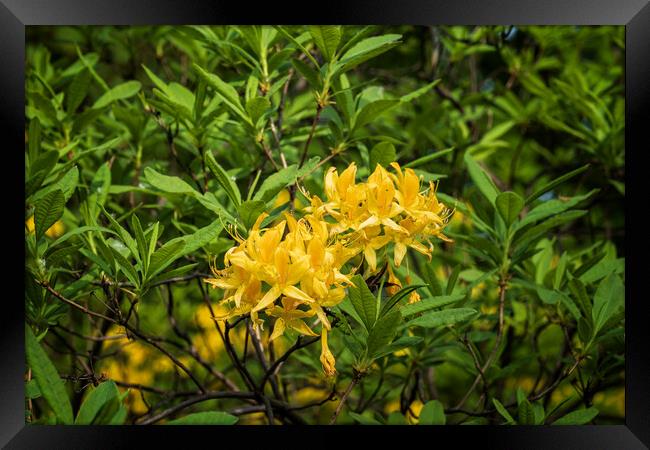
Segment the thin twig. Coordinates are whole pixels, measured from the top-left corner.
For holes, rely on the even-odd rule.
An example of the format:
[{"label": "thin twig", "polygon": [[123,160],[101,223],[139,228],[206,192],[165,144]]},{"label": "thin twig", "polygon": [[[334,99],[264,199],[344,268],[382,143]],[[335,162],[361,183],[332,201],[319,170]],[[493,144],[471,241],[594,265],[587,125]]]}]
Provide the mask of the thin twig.
[{"label": "thin twig", "polygon": [[323,108],[319,103],[317,106],[316,113],[311,126],[310,132],[304,146],[302,154],[299,165],[300,169],[304,164],[310,145],[315,133],[316,127],[320,118],[321,112]]},{"label": "thin twig", "polygon": [[507,287],[507,282],[504,278],[500,278],[499,283],[499,300],[498,323],[497,334],[495,343],[485,363],[481,368],[473,383],[470,388],[461,400],[454,408],[457,409],[462,407],[476,387],[481,379],[484,378],[484,375],[493,362],[501,342],[503,334],[504,322],[504,312],[505,298]]},{"label": "thin twig", "polygon": [[344,393],[332,417],[329,422],[330,425],[333,425],[336,421],[348,397],[353,389],[362,377],[361,373],[355,372],[352,378],[351,382]]}]

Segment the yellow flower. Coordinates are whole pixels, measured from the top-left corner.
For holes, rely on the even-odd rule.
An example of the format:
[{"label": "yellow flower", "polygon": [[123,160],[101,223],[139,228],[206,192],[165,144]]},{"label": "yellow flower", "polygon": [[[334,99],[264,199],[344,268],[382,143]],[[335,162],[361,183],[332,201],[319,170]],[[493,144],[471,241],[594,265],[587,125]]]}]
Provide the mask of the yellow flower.
[{"label": "yellow flower", "polygon": [[[63,235],[65,231],[65,227],[62,221],[58,219],[58,221],[54,223],[51,227],[46,230],[45,235],[51,238],[55,239]],[[32,214],[26,222],[26,226],[29,234],[34,233],[35,227],[34,217]]]},{"label": "yellow flower", "polygon": [[283,307],[273,306],[268,313],[269,315],[277,318],[275,322],[274,328],[269,340],[273,340],[284,334],[285,328],[290,328],[295,330],[304,335],[313,336],[317,336],[317,334],[312,331],[302,319],[314,316],[312,312],[304,311],[297,309],[298,303],[293,299],[283,297],[281,301]]},{"label": "yellow flower", "polygon": [[324,327],[321,332],[321,343],[322,349],[320,359],[324,370],[327,376],[334,376],[336,373],[335,363],[335,359],[333,355],[329,349],[327,341],[327,331]]}]

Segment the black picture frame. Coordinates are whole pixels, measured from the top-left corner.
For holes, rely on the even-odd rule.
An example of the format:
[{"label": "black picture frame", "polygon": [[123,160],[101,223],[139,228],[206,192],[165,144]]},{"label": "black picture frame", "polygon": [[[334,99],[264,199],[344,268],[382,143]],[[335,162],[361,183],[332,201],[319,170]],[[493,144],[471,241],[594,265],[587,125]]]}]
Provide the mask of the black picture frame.
[{"label": "black picture frame", "polygon": [[[477,2],[465,0],[333,1],[292,5],[249,3],[218,0],[157,0],[0,0],[0,121],[6,128],[1,144],[5,151],[3,156],[13,158],[3,173],[4,204],[13,208],[10,231],[2,242],[22,245],[11,237],[22,225],[22,199],[13,192],[24,184],[20,148],[24,148],[24,58],[26,25],[135,24],[295,24],[314,23],[361,24],[566,25],[626,25],[626,138],[627,192],[625,257],[627,262],[626,291],[626,361],[625,426],[575,426],[557,427],[539,426],[495,427],[369,427],[305,427],[288,430],[277,427],[247,427],[242,435],[247,446],[257,439],[304,446],[311,442],[335,445],[341,431],[356,439],[375,438],[385,445],[414,445],[418,442],[428,442],[432,445],[478,445],[482,448],[515,449],[559,448],[576,449],[634,449],[650,447],[650,354],[647,343],[650,300],[643,297],[644,256],[649,240],[643,232],[643,215],[647,208],[642,157],[650,148],[646,127],[650,122],[650,7],[648,0],[546,0],[484,0]],[[220,428],[218,434],[210,427],[174,427],[24,426],[24,305],[21,295],[23,275],[6,273],[5,285],[15,285],[11,291],[3,289],[0,334],[2,361],[0,373],[0,444],[9,448],[133,448],[141,442],[153,447],[178,440],[182,447],[193,444],[197,438],[204,438],[214,446],[223,443],[223,434],[242,434],[242,427]],[[6,248],[5,261],[12,260],[13,253]],[[7,265],[14,272],[23,263]],[[306,437],[315,433],[323,437]]]}]

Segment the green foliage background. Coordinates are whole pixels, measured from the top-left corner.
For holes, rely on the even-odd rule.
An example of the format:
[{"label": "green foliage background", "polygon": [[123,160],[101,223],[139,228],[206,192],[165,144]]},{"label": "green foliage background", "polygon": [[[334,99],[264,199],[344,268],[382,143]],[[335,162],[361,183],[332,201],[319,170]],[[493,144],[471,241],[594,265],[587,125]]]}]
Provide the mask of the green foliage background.
[{"label": "green foliage background", "polygon": [[[342,168],[355,161],[362,179],[380,162],[413,167],[424,180],[439,180],[440,199],[457,210],[447,230],[455,242],[437,246],[432,262],[409,252],[407,269],[436,316],[435,326],[408,326],[411,340],[380,357],[350,395],[337,423],[623,423],[624,408],[624,178],[624,27],[155,27],[27,27],[26,82],[25,208],[27,360],[26,421],[40,423],[138,423],[198,392],[188,372],[213,392],[226,389],[216,371],[241,382],[217,338],[196,313],[221,297],[214,291],[206,293],[200,279],[234,242],[223,227],[234,223],[243,235],[262,209],[282,209],[308,204],[294,185],[297,179],[311,193],[323,194],[322,175],[330,164]],[[324,378],[314,346],[292,353],[279,374],[289,406],[308,406],[276,417],[276,421],[326,423],[355,373],[356,350],[341,326],[329,337],[339,373],[335,381]],[[173,414],[178,423],[234,423],[265,423],[264,406],[232,398],[203,401]],[[234,344],[239,353],[249,352],[250,372],[258,379],[265,375],[243,333]],[[288,350],[297,336],[289,336],[278,346]],[[126,334],[123,340],[101,340],[110,334]],[[504,294],[502,326],[499,317],[500,294]],[[345,318],[344,310],[336,307],[332,314]]]}]

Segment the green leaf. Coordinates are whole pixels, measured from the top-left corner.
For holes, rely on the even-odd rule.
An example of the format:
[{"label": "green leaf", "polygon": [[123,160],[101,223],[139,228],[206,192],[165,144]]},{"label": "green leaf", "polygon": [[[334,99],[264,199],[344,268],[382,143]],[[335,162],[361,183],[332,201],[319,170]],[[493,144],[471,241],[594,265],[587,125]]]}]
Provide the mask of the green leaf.
[{"label": "green leaf", "polygon": [[151,258],[149,274],[148,275],[150,278],[155,276],[167,267],[177,259],[181,257],[186,243],[182,240],[177,240],[175,241],[170,241],[154,252]]},{"label": "green leaf", "polygon": [[399,44],[402,36],[398,34],[386,34],[388,35],[376,36],[364,39],[357,43],[343,54],[340,59],[340,65],[337,72],[345,72],[374,57],[389,50]]},{"label": "green leaf", "polygon": [[407,425],[407,422],[405,416],[399,412],[393,412],[388,415],[387,422],[388,425]]},{"label": "green leaf", "polygon": [[439,311],[436,311],[428,313],[420,317],[418,317],[407,322],[407,326],[419,326],[425,328],[432,328],[450,325],[467,320],[474,316],[477,312],[476,310],[469,308],[456,308]]},{"label": "green leaf", "polygon": [[364,279],[360,275],[356,275],[351,279],[354,286],[349,288],[349,298],[356,312],[362,320],[365,327],[368,331],[372,330],[374,324],[377,316],[377,300],[369,289]]},{"label": "green leaf", "polygon": [[158,89],[165,93],[168,93],[168,87],[166,83],[161,80],[158,76],[151,71],[143,64],[142,66],[145,71],[147,75]]},{"label": "green leaf", "polygon": [[625,258],[618,258],[616,259],[604,259],[600,261],[581,275],[579,277],[580,281],[588,284],[599,280],[605,277],[611,273],[622,274],[625,269]]},{"label": "green leaf", "polygon": [[369,334],[367,342],[368,352],[368,356],[371,358],[375,358],[392,340],[395,335],[398,326],[401,320],[401,316],[399,311],[392,311],[379,318],[373,326]]},{"label": "green leaf", "polygon": [[146,242],[143,230],[140,222],[136,214],[133,214],[131,218],[131,229],[135,235],[135,239],[137,244],[138,252],[143,265],[143,272],[147,273],[150,258],[149,249],[149,243]]},{"label": "green leaf", "polygon": [[511,425],[515,424],[515,420],[514,419],[509,413],[506,408],[502,405],[500,401],[495,398],[492,399],[492,400],[495,407],[499,414],[507,420],[506,424],[510,424]]},{"label": "green leaf", "polygon": [[246,201],[241,204],[238,209],[239,215],[245,228],[250,229],[253,225],[261,213],[263,213],[265,209],[265,202],[260,200],[249,200],[251,201]]},{"label": "green leaf", "polygon": [[290,185],[295,183],[298,178],[310,172],[319,161],[319,157],[313,157],[299,169],[297,164],[291,165],[277,172],[266,178],[258,190],[253,197],[253,200],[260,200],[266,203],[275,197],[281,190]]},{"label": "green leaf", "polygon": [[194,268],[199,264],[197,263],[190,263],[192,264],[187,264],[160,274],[149,280],[151,284],[159,283],[169,279],[181,276],[185,274]]},{"label": "green leaf", "polygon": [[432,400],[426,403],[425,403],[420,412],[418,424],[421,425],[446,425],[446,417],[444,412],[444,408],[441,402],[437,400]]},{"label": "green leaf", "polygon": [[535,414],[532,406],[527,399],[523,399],[518,406],[518,424],[523,425],[535,425]]},{"label": "green leaf", "polygon": [[56,164],[59,158],[59,150],[51,150],[41,154],[30,164],[30,169],[29,171],[30,175],[34,175],[40,172],[44,172],[45,176],[49,174]]},{"label": "green leaf", "polygon": [[199,249],[216,239],[220,234],[223,229],[222,223],[214,222],[199,229],[193,233],[178,239],[186,243],[181,255],[186,255]]},{"label": "green leaf", "polygon": [[416,336],[405,336],[398,339],[380,349],[374,353],[374,358],[376,359],[396,352],[405,348],[409,348],[414,346],[422,342],[423,338]]},{"label": "green leaf", "polygon": [[434,271],[432,264],[426,264],[424,267],[424,279],[427,283],[430,293],[434,296],[440,296],[443,294],[442,287]]},{"label": "green leaf", "polygon": [[325,60],[329,62],[333,59],[341,39],[342,33],[341,26],[325,25],[326,26],[319,25],[317,26],[309,26],[308,29],[316,45],[321,52]]},{"label": "green leaf", "polygon": [[97,226],[83,226],[71,230],[59,238],[50,245],[50,248],[56,247],[71,238],[82,233],[94,231],[99,232],[108,233],[117,235],[117,233],[112,230],[108,228]]},{"label": "green leaf", "polygon": [[155,251],[156,250],[156,246],[159,234],[159,222],[155,222],[153,226],[149,240],[149,245],[147,253],[149,262],[150,262],[151,257]]},{"label": "green leaf", "polygon": [[466,164],[471,178],[479,190],[490,203],[494,206],[497,196],[499,195],[499,191],[492,180],[480,166],[472,157],[469,152],[466,152],[464,158]]},{"label": "green leaf", "polygon": [[112,88],[101,96],[93,105],[93,109],[100,109],[116,101],[134,96],[141,90],[141,82],[133,80],[118,85]]},{"label": "green leaf", "polygon": [[450,275],[447,283],[445,295],[450,295],[452,294],[457,280],[460,272],[461,266],[460,264],[459,264],[455,266]]},{"label": "green leaf", "polygon": [[579,279],[575,278],[568,282],[568,286],[574,299],[576,300],[578,306],[582,312],[584,317],[588,318],[592,318],[592,305],[590,300],[587,294],[585,286]]},{"label": "green leaf", "polygon": [[516,220],[524,205],[524,200],[518,194],[508,191],[499,194],[495,200],[495,205],[497,210],[508,227]]},{"label": "green leaf", "polygon": [[93,176],[88,194],[88,207],[92,217],[96,218],[99,213],[97,206],[98,204],[103,206],[107,200],[112,179],[110,168],[107,161],[106,163],[102,164]]},{"label": "green leaf", "polygon": [[454,151],[456,147],[449,147],[451,148],[444,149],[419,158],[408,163],[404,165],[404,168],[412,168],[420,166],[429,163],[429,162],[444,156]]},{"label": "green leaf", "polygon": [[522,228],[527,225],[568,210],[591,197],[599,191],[599,189],[595,189],[586,194],[573,197],[567,200],[562,200],[556,199],[544,201],[530,210],[517,226],[517,228]]},{"label": "green leaf", "polygon": [[257,124],[258,121],[266,111],[270,109],[271,103],[268,98],[262,97],[256,97],[250,99],[246,104],[246,110],[253,124]]},{"label": "green leaf", "polygon": [[25,347],[27,362],[32,371],[33,376],[37,383],[43,397],[50,406],[60,422],[64,424],[73,424],[73,414],[71,405],[63,382],[60,377],[58,372],[37,340],[30,327],[25,325]]},{"label": "green leaf", "polygon": [[136,287],[140,286],[139,278],[135,268],[133,264],[122,255],[116,248],[110,245],[108,247],[114,259],[116,264],[122,269],[122,271],[129,281]]},{"label": "green leaf", "polygon": [[41,397],[42,395],[39,387],[38,384],[35,379],[31,379],[25,383],[25,396],[30,399],[36,399]]},{"label": "green leaf", "polygon": [[[347,414],[360,424],[363,425],[383,425],[379,421],[372,417],[370,417],[352,412],[351,411]],[[372,412],[367,413],[372,415]]]},{"label": "green leaf", "polygon": [[88,70],[83,70],[78,72],[68,86],[66,90],[65,99],[66,110],[68,114],[74,113],[82,103],[87,94],[90,85],[91,75]]},{"label": "green leaf", "polygon": [[[30,164],[34,162],[38,156],[41,149],[41,127],[39,119],[35,117],[29,122],[28,137],[28,152]],[[30,169],[30,173],[36,173]],[[58,157],[58,151],[57,154]]]},{"label": "green leaf", "polygon": [[128,231],[116,221],[113,217],[104,207],[100,205],[100,207],[105,215],[108,219],[110,223],[112,228],[116,231],[124,243],[138,263],[141,263],[140,255],[137,243]]},{"label": "green leaf", "polygon": [[502,123],[495,126],[483,135],[481,139],[481,143],[487,143],[495,141],[508,132],[516,123],[512,121],[507,121]]},{"label": "green leaf", "polygon": [[319,73],[314,69],[308,65],[304,62],[296,58],[292,58],[291,62],[294,67],[308,82],[313,89],[319,89],[322,83],[321,82]]},{"label": "green leaf", "polygon": [[568,252],[563,252],[559,260],[555,270],[553,284],[553,288],[557,290],[560,288],[566,267],[568,259]]},{"label": "green leaf", "polygon": [[190,193],[193,194],[197,191],[186,182],[178,177],[164,175],[154,170],[153,168],[147,167],[144,172],[145,178],[148,183],[154,187],[164,192],[182,194]]},{"label": "green leaf", "polygon": [[390,143],[386,142],[380,142],[374,146],[370,152],[370,160],[369,168],[371,172],[376,168],[377,164],[381,165],[382,167],[387,168],[391,162],[396,161],[396,151],[394,145]]},{"label": "green leaf", "polygon": [[586,424],[590,422],[599,414],[599,410],[594,407],[584,409],[580,409],[569,413],[555,421],[552,425],[582,425]]},{"label": "green leaf", "polygon": [[59,153],[56,149],[37,156],[34,162],[30,163],[29,172],[29,176],[25,185],[26,198],[30,196],[40,187],[47,176],[55,166],[59,157]]},{"label": "green leaf", "polygon": [[571,210],[554,216],[539,224],[527,229],[519,229],[513,240],[513,247],[518,247],[521,249],[526,249],[538,239],[545,235],[551,228],[570,222],[586,214],[588,212],[584,210]]},{"label": "green leaf", "polygon": [[429,92],[432,88],[438,84],[442,80],[438,79],[408,94],[402,96],[400,99],[401,102],[410,102]]},{"label": "green leaf", "polygon": [[189,235],[173,239],[169,241],[159,249],[154,252],[151,259],[150,268],[148,275],[148,280],[150,280],[161,272],[176,260],[203,247],[217,238],[223,229],[222,223],[214,222],[206,226]]},{"label": "green leaf", "polygon": [[373,121],[383,113],[393,108],[399,104],[398,100],[383,99],[375,101],[364,106],[357,114],[354,123],[353,129],[357,129]]},{"label": "green leaf", "polygon": [[544,421],[546,416],[543,404],[540,402],[536,402],[532,404],[534,415],[534,424],[536,425],[540,425],[544,424]]},{"label": "green leaf", "polygon": [[97,387],[91,389],[85,398],[77,414],[75,421],[75,425],[89,425],[94,423],[94,421],[100,412],[111,400],[119,398],[119,392],[117,387],[113,381],[110,380],[99,384]]},{"label": "green leaf", "polygon": [[423,299],[418,302],[412,304],[404,305],[400,310],[403,317],[411,316],[431,309],[438,308],[457,302],[465,298],[466,294],[457,294],[455,295],[449,295],[432,297]]},{"label": "green leaf", "polygon": [[62,217],[65,203],[65,198],[63,192],[59,189],[57,189],[52,191],[37,203],[34,215],[36,240],[38,241],[50,227]]},{"label": "green leaf", "polygon": [[525,202],[526,206],[542,195],[547,192],[564,182],[587,170],[590,165],[588,164],[577,169],[559,177],[553,180],[542,187],[526,198]]},{"label": "green leaf", "polygon": [[218,76],[208,72],[196,64],[193,64],[193,67],[200,77],[204,79],[204,81],[214,89],[217,94],[223,101],[226,106],[228,106],[231,111],[244,120],[244,122],[251,126],[253,125],[248,115],[242,105],[239,95],[234,87],[224,81]]},{"label": "green leaf", "polygon": [[624,306],[624,297],[625,291],[623,283],[618,275],[612,273],[602,280],[599,284],[594,297],[592,315],[594,326],[594,335],[597,335],[608,320]]},{"label": "green leaf", "polygon": [[205,160],[206,164],[228,196],[237,208],[241,203],[241,195],[239,189],[234,181],[227,173],[223,167],[217,163],[211,151],[207,151],[205,154]]},{"label": "green leaf", "polygon": [[166,423],[168,425],[232,425],[238,422],[238,417],[232,415],[225,412],[215,411],[209,411],[207,412],[203,412],[193,413]]},{"label": "green leaf", "polygon": [[417,289],[426,285],[412,285],[402,289],[396,293],[388,300],[386,302],[381,309],[380,316],[384,315],[389,311],[404,298],[412,292]]},{"label": "green leaf", "polygon": [[47,194],[57,189],[61,190],[63,192],[65,201],[66,202],[70,199],[76,188],[78,183],[79,173],[77,166],[75,166],[67,172],[57,181],[40,190],[33,196],[32,200],[35,202],[42,198]]}]

